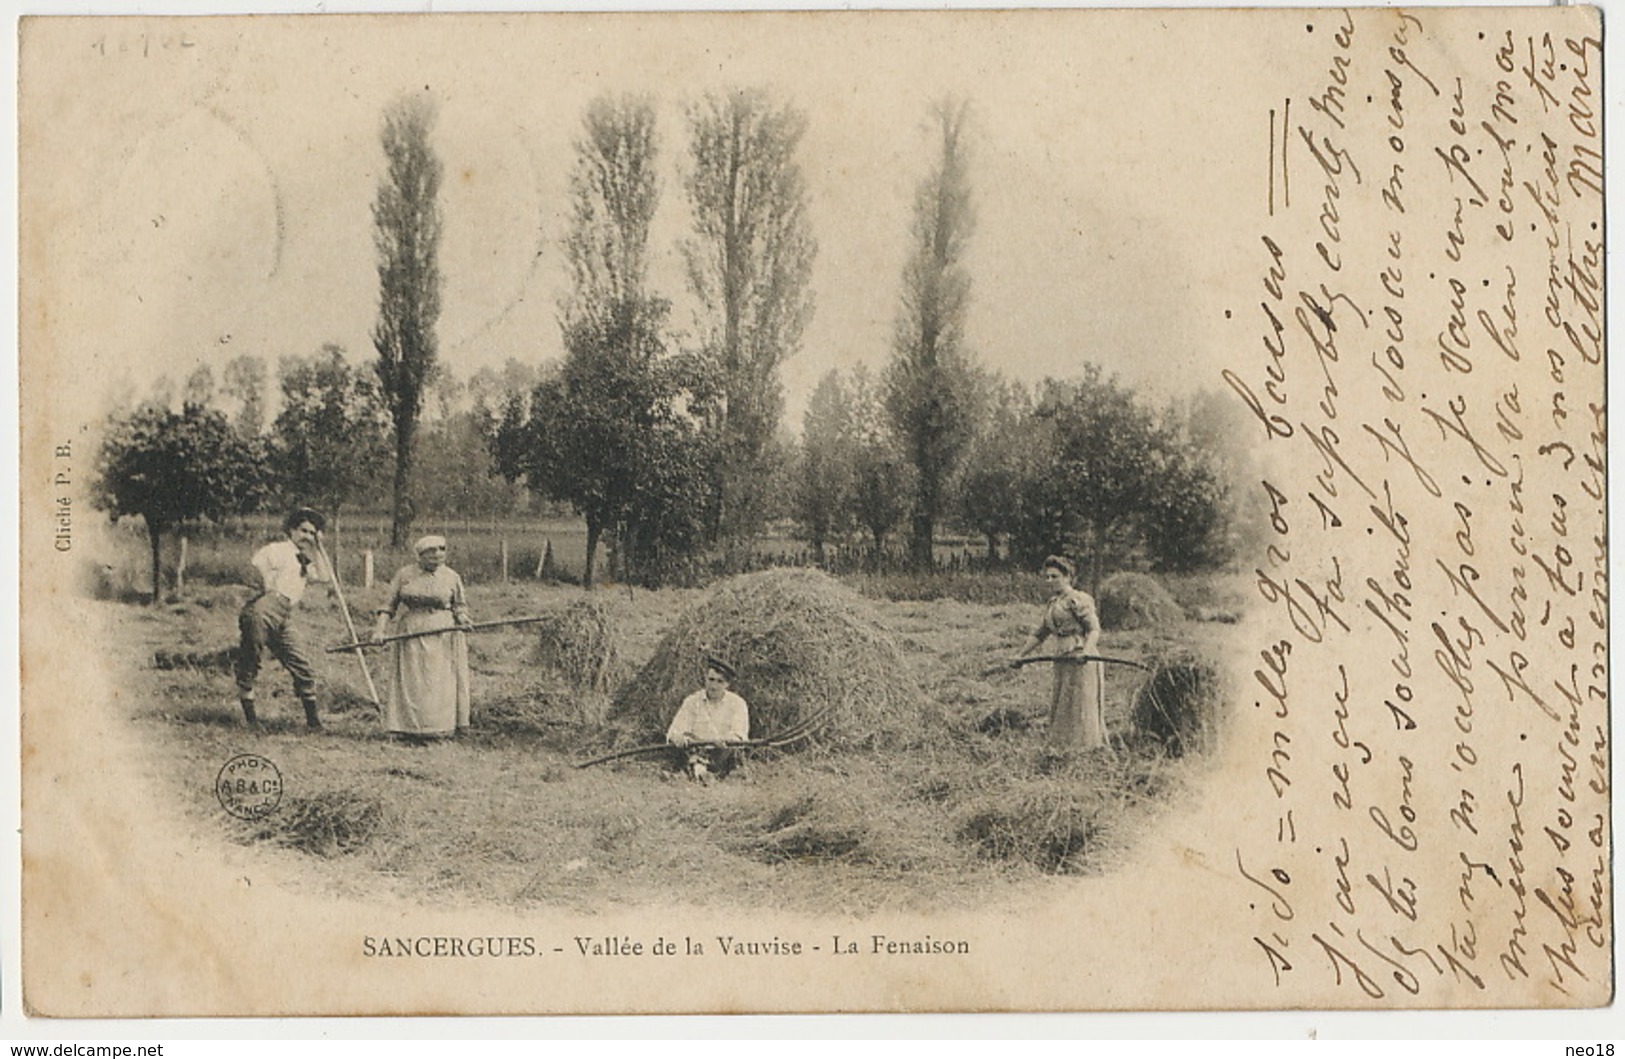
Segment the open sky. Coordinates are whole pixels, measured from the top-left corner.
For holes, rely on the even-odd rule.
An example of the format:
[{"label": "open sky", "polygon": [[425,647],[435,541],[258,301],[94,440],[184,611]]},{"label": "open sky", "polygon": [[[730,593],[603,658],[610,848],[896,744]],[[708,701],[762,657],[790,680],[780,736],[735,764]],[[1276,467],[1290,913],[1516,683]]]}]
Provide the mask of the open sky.
[{"label": "open sky", "polygon": [[690,220],[680,181],[687,148],[683,106],[707,91],[759,84],[802,107],[810,120],[801,153],[818,245],[815,309],[802,349],[783,369],[789,416],[797,425],[807,394],[829,368],[880,367],[889,356],[914,195],[934,158],[927,109],[944,94],[971,100],[976,227],[968,263],[973,277],[970,347],[989,365],[1022,380],[1075,374],[1085,360],[1164,393],[1215,384],[1225,305],[1204,296],[1203,269],[1227,269],[1250,242],[1213,204],[1261,197],[1268,121],[1222,91],[1238,60],[1233,38],[1224,63],[1209,62],[1208,22],[1187,17],[1159,34],[1121,34],[1123,13],[487,17],[459,21],[364,18],[69,22],[25,28],[38,50],[24,50],[24,121],[36,117],[54,179],[39,193],[64,221],[48,255],[81,312],[62,341],[72,362],[91,367],[107,402],[247,352],[266,358],[313,352],[326,341],[370,358],[377,307],[370,209],[384,163],[378,139],[382,113],[403,92],[431,94],[439,108],[435,145],[445,165],[441,357],[461,377],[511,358],[540,363],[561,355],[557,304],[568,291],[562,248],[573,140],[593,96],[627,90],[657,99],[665,174],[652,284],[674,302],[673,327],[693,331],[677,248]]}]

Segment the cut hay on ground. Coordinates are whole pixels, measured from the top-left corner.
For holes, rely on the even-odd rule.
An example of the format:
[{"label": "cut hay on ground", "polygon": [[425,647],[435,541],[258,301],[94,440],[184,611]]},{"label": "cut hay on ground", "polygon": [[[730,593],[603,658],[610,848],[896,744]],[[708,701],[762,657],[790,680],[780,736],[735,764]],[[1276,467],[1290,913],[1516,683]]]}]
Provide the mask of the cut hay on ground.
[{"label": "cut hay on ground", "polygon": [[682,700],[702,686],[704,657],[714,653],[738,669],[734,688],[750,705],[752,735],[772,735],[826,708],[831,713],[810,742],[841,746],[910,745],[939,726],[938,710],[926,701],[892,635],[881,625],[864,599],[820,571],[785,569],[746,575],[723,582],[711,596],[683,614],[636,678],[616,696],[616,715],[634,720],[651,734],[663,733]]},{"label": "cut hay on ground", "polygon": [[962,864],[965,855],[947,840],[946,829],[936,815],[917,806],[876,806],[872,788],[859,789],[836,781],[811,789],[797,789],[787,797],[762,799],[731,821],[738,836],[731,844],[737,853],[767,864],[841,863],[863,865],[888,875],[947,870]]},{"label": "cut hay on ground", "polygon": [[210,650],[179,650],[161,649],[154,652],[153,667],[160,670],[193,670],[203,672],[233,672],[237,654],[237,647],[233,645]]},{"label": "cut hay on ground", "polygon": [[1104,629],[1121,630],[1148,628],[1175,623],[1183,619],[1183,610],[1159,581],[1150,575],[1137,573],[1119,573],[1106,580],[1101,587],[1098,605],[1101,622]]},{"label": "cut hay on ground", "polygon": [[1139,732],[1160,740],[1166,752],[1172,756],[1210,753],[1215,749],[1221,720],[1219,715],[1225,700],[1219,673],[1212,662],[1192,652],[1181,652],[1161,659],[1137,696],[1133,712],[1134,725]]},{"label": "cut hay on ground", "polygon": [[294,796],[284,802],[277,811],[259,822],[253,839],[269,841],[319,857],[330,858],[355,852],[371,841],[383,821],[384,813],[381,801],[374,796],[336,788],[308,798]]},{"label": "cut hay on ground", "polygon": [[600,705],[583,705],[583,693],[561,687],[542,684],[515,693],[489,698],[477,703],[472,721],[474,728],[482,732],[530,735],[554,735],[561,729],[570,729],[591,721],[590,717],[601,712]]},{"label": "cut hay on ground", "polygon": [[1096,797],[1078,792],[1074,785],[1030,780],[962,809],[957,834],[960,840],[971,843],[984,858],[1031,866],[1046,874],[1080,874],[1098,851],[1104,833],[1105,803]]}]

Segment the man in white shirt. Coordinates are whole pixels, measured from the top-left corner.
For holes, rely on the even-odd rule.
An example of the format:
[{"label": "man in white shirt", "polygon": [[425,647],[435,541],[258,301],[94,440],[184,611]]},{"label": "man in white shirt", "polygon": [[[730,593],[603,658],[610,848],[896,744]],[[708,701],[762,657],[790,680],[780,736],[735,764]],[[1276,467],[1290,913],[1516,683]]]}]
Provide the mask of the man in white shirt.
[{"label": "man in white shirt", "polygon": [[259,590],[245,605],[239,615],[240,641],[235,674],[243,715],[248,726],[256,726],[255,687],[263,652],[268,649],[291,675],[294,689],[304,709],[308,728],[321,729],[315,697],[315,672],[310,651],[294,615],[308,583],[325,579],[320,560],[320,539],[326,523],[321,513],[302,507],[291,512],[282,524],[286,537],[261,548],[252,558],[251,584]]},{"label": "man in white shirt", "polygon": [[705,662],[704,688],[685,698],[667,731],[667,742],[683,751],[684,766],[690,778],[708,784],[713,776],[721,778],[733,769],[738,757],[737,750],[722,744],[743,742],[749,738],[749,718],[747,703],[729,688],[736,674],[733,668],[718,658],[708,657]]}]

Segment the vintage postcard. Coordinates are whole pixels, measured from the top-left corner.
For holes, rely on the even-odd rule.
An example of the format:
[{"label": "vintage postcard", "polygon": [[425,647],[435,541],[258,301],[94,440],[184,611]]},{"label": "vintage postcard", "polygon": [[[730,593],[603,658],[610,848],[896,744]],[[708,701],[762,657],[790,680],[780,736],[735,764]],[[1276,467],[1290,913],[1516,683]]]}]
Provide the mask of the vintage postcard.
[{"label": "vintage postcard", "polygon": [[1600,12],[1555,8],[25,18],[19,26],[23,999],[44,1017],[642,1013],[1597,1008],[1613,1000]]}]

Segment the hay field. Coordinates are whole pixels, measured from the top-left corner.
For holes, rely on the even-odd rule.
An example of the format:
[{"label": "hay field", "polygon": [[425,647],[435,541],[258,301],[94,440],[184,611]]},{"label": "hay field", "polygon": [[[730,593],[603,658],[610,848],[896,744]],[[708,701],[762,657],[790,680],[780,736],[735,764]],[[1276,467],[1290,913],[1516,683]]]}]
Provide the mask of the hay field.
[{"label": "hay field", "polygon": [[[206,584],[159,608],[112,600],[92,602],[107,618],[134,744],[167,809],[194,831],[201,846],[236,844],[295,867],[312,891],[512,907],[543,906],[582,911],[674,901],[827,914],[972,906],[1000,888],[1035,885],[1054,875],[1108,873],[1152,818],[1181,796],[1205,766],[1202,757],[1176,758],[1130,723],[1144,673],[1115,666],[1107,675],[1106,721],[1115,739],[1111,751],[1054,759],[1041,747],[1050,679],[1045,665],[983,674],[1012,654],[1039,613],[1029,605],[868,600],[845,585],[829,590],[894,649],[897,687],[917,690],[922,712],[902,739],[820,740],[796,752],[755,752],[740,775],[708,788],[689,783],[656,759],[632,759],[578,771],[573,764],[605,751],[649,741],[651,718],[669,717],[677,702],[627,709],[625,696],[664,640],[720,589],[601,590],[585,608],[581,589],[565,586],[473,584],[468,592],[477,622],[547,612],[553,622],[471,636],[475,727],[456,741],[419,747],[394,743],[383,734],[353,656],[322,655],[325,732],[307,735],[284,672],[270,660],[260,686],[261,731],[240,728],[232,677],[219,656],[233,645],[242,589]],[[286,789],[280,809],[260,822],[239,821],[222,811],[211,784],[222,764],[239,753],[260,753],[279,765]],[[1102,653],[1135,658],[1217,658],[1229,627],[1219,623],[1184,621],[1103,636]],[[561,652],[559,636],[584,622],[599,639],[614,636],[614,664],[597,667]],[[316,641],[333,645],[347,638],[337,607],[314,590],[302,609]],[[351,610],[364,613],[378,600],[352,589]]]}]

